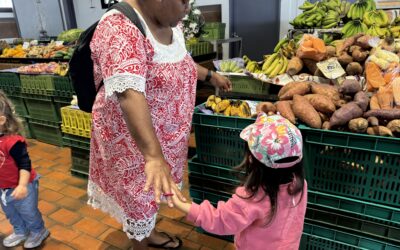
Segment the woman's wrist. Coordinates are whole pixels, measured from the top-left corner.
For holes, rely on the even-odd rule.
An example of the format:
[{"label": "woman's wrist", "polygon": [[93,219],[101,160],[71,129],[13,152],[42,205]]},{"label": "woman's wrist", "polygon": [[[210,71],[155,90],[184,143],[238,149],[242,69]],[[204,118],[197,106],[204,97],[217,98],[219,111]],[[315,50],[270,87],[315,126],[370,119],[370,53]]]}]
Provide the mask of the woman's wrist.
[{"label": "woman's wrist", "polygon": [[205,80],[205,82],[210,82],[211,78],[212,79],[214,72],[212,70],[208,70]]}]

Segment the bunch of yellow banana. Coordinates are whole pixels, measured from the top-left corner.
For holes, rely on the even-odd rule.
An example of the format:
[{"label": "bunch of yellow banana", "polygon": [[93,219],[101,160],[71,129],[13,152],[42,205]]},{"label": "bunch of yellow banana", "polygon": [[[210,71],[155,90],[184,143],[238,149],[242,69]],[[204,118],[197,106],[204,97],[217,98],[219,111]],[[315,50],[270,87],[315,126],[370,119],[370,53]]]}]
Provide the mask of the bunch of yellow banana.
[{"label": "bunch of yellow banana", "polygon": [[328,29],[333,28],[339,25],[341,19],[339,13],[335,10],[330,9],[326,14],[322,22],[322,28],[324,29]]},{"label": "bunch of yellow banana", "polygon": [[376,10],[376,7],[375,0],[357,0],[356,2],[351,5],[349,10],[347,14],[347,17],[354,20],[358,19],[362,20],[365,13],[372,10]]},{"label": "bunch of yellow banana", "polygon": [[247,55],[244,55],[243,58],[245,65],[246,70],[252,73],[262,73],[259,65],[257,61],[254,61],[250,59]]},{"label": "bunch of yellow banana", "polygon": [[282,51],[282,53],[285,57],[290,59],[291,58],[296,55],[297,47],[295,40],[293,39],[283,38],[285,39],[281,39],[275,47],[274,49],[274,53],[276,53],[280,51],[278,50]]},{"label": "bunch of yellow banana", "polygon": [[214,95],[210,95],[207,100],[205,106],[207,108],[209,108],[214,111],[214,113],[218,114],[222,114],[226,116],[237,116],[245,118],[247,118],[251,117],[251,111],[249,106],[247,102],[246,101],[236,100],[235,101],[227,99],[222,99],[219,97]]},{"label": "bunch of yellow banana", "polygon": [[389,28],[389,30],[393,38],[400,38],[400,25],[398,26],[393,26]]},{"label": "bunch of yellow banana", "polygon": [[363,18],[363,22],[368,26],[377,25],[375,26],[383,27],[387,27],[390,23],[389,17],[388,17],[387,13],[383,10],[372,10],[374,11],[369,11],[364,13]]},{"label": "bunch of yellow banana", "polygon": [[349,11],[351,6],[351,3],[345,0],[344,0],[340,2],[342,3],[341,4],[339,8],[339,14],[341,17],[345,17]]},{"label": "bunch of yellow banana", "polygon": [[390,35],[390,33],[389,29],[385,28],[378,27],[380,26],[378,25],[372,25],[365,33],[372,36],[383,38]]},{"label": "bunch of yellow banana", "polygon": [[280,52],[268,56],[264,63],[262,67],[262,72],[268,76],[268,77],[272,78],[278,75],[280,75],[286,72],[289,60]]},{"label": "bunch of yellow banana", "polygon": [[368,30],[368,26],[361,21],[362,20],[356,19],[358,20],[352,20],[345,24],[341,31],[343,34],[343,38],[347,38],[352,36],[356,34],[362,33],[366,33]]},{"label": "bunch of yellow banana", "polygon": [[239,73],[243,72],[243,69],[240,68],[235,61],[229,60],[225,60],[220,63],[220,71],[225,72]]}]

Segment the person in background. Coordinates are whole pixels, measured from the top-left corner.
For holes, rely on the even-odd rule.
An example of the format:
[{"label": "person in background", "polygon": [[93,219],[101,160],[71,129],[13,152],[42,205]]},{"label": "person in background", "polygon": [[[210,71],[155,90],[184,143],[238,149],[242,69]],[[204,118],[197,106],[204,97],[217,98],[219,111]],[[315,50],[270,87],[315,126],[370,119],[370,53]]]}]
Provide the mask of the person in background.
[{"label": "person in background", "polygon": [[194,110],[197,80],[207,80],[214,86],[226,90],[231,90],[231,83],[227,78],[195,64],[186,49],[183,33],[179,23],[189,11],[189,0],[126,0],[136,11],[145,32],[145,37],[130,20],[117,10],[108,11],[100,20],[90,44],[94,66],[94,73],[97,89],[103,79],[104,85],[98,92],[92,111],[92,125],[88,190],[89,204],[115,217],[122,225],[124,231],[132,241],[134,250],[147,249],[151,247],[174,249],[181,247],[182,241],[178,238],[155,230],[156,217],[161,199],[166,198],[173,207],[170,195],[173,189],[179,199],[185,200],[176,184],[182,183],[183,171],[186,164],[192,116]]},{"label": "person in background", "polygon": [[234,195],[227,202],[219,201],[216,209],[206,200],[199,205],[194,203],[184,203],[176,195],[172,197],[175,207],[187,213],[187,219],[211,233],[222,235],[235,235],[235,245],[237,249],[260,250],[294,250],[299,248],[304,222],[307,200],[307,184],[304,178],[304,172],[302,162],[302,137],[300,131],[286,119],[278,115],[268,116],[264,113],[260,113],[254,124],[247,126],[239,136],[247,142],[247,153],[244,163],[237,169],[245,172],[245,179],[241,186],[237,188]]},{"label": "person in background", "polygon": [[4,247],[14,247],[24,242],[24,248],[37,248],[49,235],[49,231],[45,228],[43,219],[38,207],[38,181],[39,177],[32,168],[30,158],[27,151],[27,145],[25,139],[21,134],[23,127],[21,122],[15,113],[12,105],[4,93],[0,91],[0,178],[1,206],[6,216],[15,231],[3,240]]}]

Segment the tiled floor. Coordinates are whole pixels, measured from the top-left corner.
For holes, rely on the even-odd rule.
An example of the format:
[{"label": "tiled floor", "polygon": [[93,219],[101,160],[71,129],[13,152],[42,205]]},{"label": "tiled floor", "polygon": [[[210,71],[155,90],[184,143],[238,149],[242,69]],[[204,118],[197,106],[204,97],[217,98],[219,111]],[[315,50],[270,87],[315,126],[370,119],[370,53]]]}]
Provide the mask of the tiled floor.
[{"label": "tiled floor", "polygon": [[[94,210],[86,204],[87,197],[86,192],[86,180],[72,176],[69,171],[71,163],[69,148],[61,148],[29,139],[29,151],[34,167],[42,176],[40,183],[40,194],[39,207],[44,217],[45,223],[51,234],[44,244],[40,249],[68,250],[75,249],[89,250],[94,249],[106,249],[110,250],[127,249],[131,248],[131,243],[121,229],[120,224],[99,210]],[[234,249],[233,244],[219,239],[198,233],[191,224],[185,220],[184,214],[177,210],[163,206],[160,211],[157,225],[158,229],[181,237],[184,242],[183,250],[196,249],[206,250],[213,249],[217,250]],[[0,241],[6,235],[12,232],[12,228],[6,219],[4,214],[0,210]],[[188,189],[183,191],[188,197]],[[5,249],[0,244],[0,250]],[[23,248],[17,246],[18,250]]]}]

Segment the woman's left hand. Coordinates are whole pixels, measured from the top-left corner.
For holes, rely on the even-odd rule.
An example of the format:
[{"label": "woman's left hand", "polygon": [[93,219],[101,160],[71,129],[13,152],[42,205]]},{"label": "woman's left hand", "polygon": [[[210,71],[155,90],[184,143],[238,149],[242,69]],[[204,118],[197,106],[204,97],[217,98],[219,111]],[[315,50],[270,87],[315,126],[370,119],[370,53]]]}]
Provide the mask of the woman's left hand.
[{"label": "woman's left hand", "polygon": [[232,91],[232,84],[230,80],[226,77],[219,74],[215,72],[214,71],[210,80],[210,83],[215,87],[223,90],[224,91]]}]

